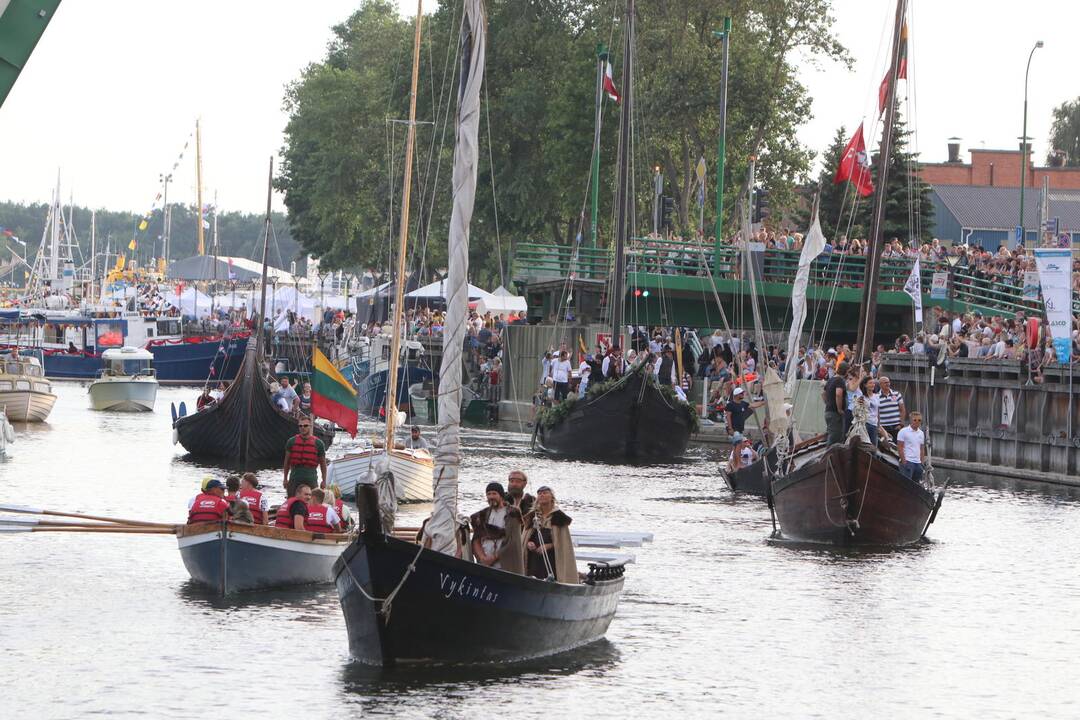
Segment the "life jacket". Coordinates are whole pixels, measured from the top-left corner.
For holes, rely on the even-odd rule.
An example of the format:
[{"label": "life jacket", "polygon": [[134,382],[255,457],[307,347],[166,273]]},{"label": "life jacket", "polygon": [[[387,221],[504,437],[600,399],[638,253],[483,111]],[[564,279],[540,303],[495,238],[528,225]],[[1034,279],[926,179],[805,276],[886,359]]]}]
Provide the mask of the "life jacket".
[{"label": "life jacket", "polygon": [[305,521],[305,530],[316,533],[333,533],[335,529],[327,522],[328,506],[312,503],[308,505],[308,515]]},{"label": "life jacket", "polygon": [[261,492],[254,490],[241,489],[238,494],[238,498],[247,505],[252,515],[255,524],[263,524],[262,513],[260,508],[262,496]]},{"label": "life jacket", "polygon": [[234,494],[230,495],[225,495],[224,498],[227,502],[233,502],[237,500],[238,498],[238,494]]},{"label": "life jacket", "polygon": [[229,506],[224,499],[208,493],[200,493],[196,498],[189,512],[187,524],[218,522],[223,521]]},{"label": "life jacket", "polygon": [[291,509],[294,504],[301,501],[296,497],[291,497],[279,506],[278,510],[275,517],[274,525],[279,528],[283,528],[294,529],[291,513]]},{"label": "life jacket", "polygon": [[343,510],[343,499],[337,498],[334,503],[334,508],[337,513],[338,517],[342,519],[343,524],[345,516]]},{"label": "life jacket", "polygon": [[318,449],[314,435],[306,437],[298,434],[294,438],[294,442],[290,451],[290,466],[315,467],[319,465]]}]

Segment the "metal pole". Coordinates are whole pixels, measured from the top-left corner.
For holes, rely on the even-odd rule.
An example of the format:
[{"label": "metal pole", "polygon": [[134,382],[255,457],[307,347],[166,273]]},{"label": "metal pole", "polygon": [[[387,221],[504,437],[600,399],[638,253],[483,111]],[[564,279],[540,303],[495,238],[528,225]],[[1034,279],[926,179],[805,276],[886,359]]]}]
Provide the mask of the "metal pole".
[{"label": "metal pole", "polygon": [[659,221],[658,214],[659,198],[662,192],[662,178],[659,166],[655,166],[654,169],[653,207],[652,218],[652,230],[654,235],[658,234]]},{"label": "metal pole", "polygon": [[1026,244],[1026,231],[1024,217],[1024,203],[1028,158],[1027,132],[1028,82],[1031,61],[1035,50],[1044,46],[1043,41],[1038,40],[1029,54],[1025,74],[1024,95],[1023,128],[1021,143],[1021,177],[1020,194],[1019,225],[1021,229],[1021,235],[1020,242]]},{"label": "metal pole", "polygon": [[590,193],[591,197],[590,234],[590,242],[592,247],[597,247],[598,241],[598,212],[600,153],[601,125],[602,119],[603,81],[608,57],[608,52],[605,44],[597,44],[598,67],[596,93],[596,104]]},{"label": "metal pole", "polygon": [[716,193],[716,210],[714,246],[714,277],[720,274],[720,259],[722,231],[724,182],[726,147],[726,120],[728,87],[729,45],[732,24],[731,17],[724,17],[723,31],[713,33],[714,37],[720,37],[722,41],[722,72],[719,103],[719,130]]}]

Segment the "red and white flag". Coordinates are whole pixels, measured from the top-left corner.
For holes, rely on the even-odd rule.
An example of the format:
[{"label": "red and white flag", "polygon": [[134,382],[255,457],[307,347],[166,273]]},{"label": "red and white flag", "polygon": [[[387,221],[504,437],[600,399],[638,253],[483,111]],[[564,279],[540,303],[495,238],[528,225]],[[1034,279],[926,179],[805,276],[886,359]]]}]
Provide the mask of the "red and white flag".
[{"label": "red and white flag", "polygon": [[855,185],[859,195],[865,197],[871,195],[874,189],[872,183],[869,160],[866,151],[863,136],[863,124],[861,123],[855,134],[844,149],[834,180],[835,185],[849,180]]},{"label": "red and white flag", "polygon": [[612,69],[610,62],[605,61],[605,68],[603,82],[604,89],[609,98],[617,104],[620,104],[621,96],[616,87],[613,80]]}]

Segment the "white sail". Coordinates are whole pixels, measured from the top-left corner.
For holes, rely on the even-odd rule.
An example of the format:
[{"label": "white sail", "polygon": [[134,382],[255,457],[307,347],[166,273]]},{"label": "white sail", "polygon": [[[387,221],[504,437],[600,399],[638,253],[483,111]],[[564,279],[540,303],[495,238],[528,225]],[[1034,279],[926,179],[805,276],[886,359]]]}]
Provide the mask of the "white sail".
[{"label": "white sail", "polygon": [[456,550],[458,475],[460,460],[459,432],[461,401],[461,365],[468,306],[467,272],[470,223],[474,206],[478,158],[478,130],[480,115],[480,90],[483,77],[486,45],[486,20],[480,0],[464,0],[465,11],[460,38],[462,67],[453,173],[453,204],[448,243],[447,314],[444,330],[444,351],[440,373],[438,417],[440,421],[437,446],[434,454],[435,472],[434,511],[424,533],[432,548],[443,553],[454,554]]},{"label": "white sail", "polygon": [[806,295],[811,264],[824,250],[826,239],[821,229],[817,204],[815,203],[813,219],[801,252],[796,277],[792,291],[792,299],[793,317],[787,345],[787,361],[785,381],[785,393],[790,397],[796,376],[795,369],[798,363],[797,353],[799,344],[799,340],[805,321],[807,308]]}]

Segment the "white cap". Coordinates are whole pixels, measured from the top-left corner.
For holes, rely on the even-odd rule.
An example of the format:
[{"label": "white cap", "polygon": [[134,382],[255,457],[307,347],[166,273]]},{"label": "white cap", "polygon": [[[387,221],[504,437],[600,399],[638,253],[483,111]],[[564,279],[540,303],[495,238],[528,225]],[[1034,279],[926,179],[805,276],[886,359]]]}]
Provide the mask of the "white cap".
[{"label": "white cap", "polygon": [[741,394],[745,391],[740,387],[734,388],[733,395],[736,396]]}]

